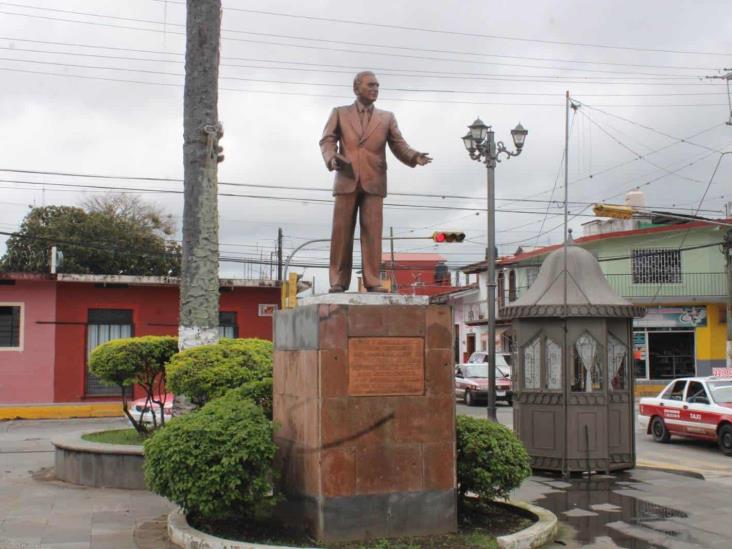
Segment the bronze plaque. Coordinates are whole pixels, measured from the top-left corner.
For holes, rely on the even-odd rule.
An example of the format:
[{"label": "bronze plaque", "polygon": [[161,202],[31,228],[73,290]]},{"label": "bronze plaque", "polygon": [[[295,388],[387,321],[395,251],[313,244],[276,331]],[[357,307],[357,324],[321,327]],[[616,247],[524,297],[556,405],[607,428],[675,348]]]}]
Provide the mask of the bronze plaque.
[{"label": "bronze plaque", "polygon": [[424,391],[424,343],[422,337],[361,337],[348,339],[348,349],[349,381],[349,395],[354,396],[379,395],[422,395]]}]

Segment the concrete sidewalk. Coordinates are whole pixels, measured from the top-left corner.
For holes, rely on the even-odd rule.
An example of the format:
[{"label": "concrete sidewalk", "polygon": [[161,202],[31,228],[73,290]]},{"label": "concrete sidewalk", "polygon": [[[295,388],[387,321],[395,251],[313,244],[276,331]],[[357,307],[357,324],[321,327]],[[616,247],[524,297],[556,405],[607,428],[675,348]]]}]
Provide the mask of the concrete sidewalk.
[{"label": "concrete sidewalk", "polygon": [[[173,506],[165,499],[146,491],[133,491],[80,487],[53,480],[52,471],[54,456],[49,437],[62,433],[95,428],[101,430],[127,427],[120,419],[89,419],[57,421],[14,421],[0,422],[0,549],[54,548],[59,549],[138,549],[134,539],[135,529],[167,513]],[[165,548],[164,543],[147,546]]]}]

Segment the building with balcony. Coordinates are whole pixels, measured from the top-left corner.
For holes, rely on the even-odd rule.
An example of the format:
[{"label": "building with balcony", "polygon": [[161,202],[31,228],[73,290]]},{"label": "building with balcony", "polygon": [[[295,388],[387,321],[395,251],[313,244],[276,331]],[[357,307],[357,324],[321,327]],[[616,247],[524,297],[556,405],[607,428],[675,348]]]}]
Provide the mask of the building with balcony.
[{"label": "building with balcony", "polygon": [[[725,297],[727,293],[724,256],[721,249],[725,228],[701,221],[679,223],[668,220],[647,223],[634,221],[631,226],[623,219],[623,223],[591,222],[585,226],[584,235],[573,242],[593,253],[597,258],[610,285],[623,297],[647,310],[645,317],[633,320],[634,372],[641,393],[645,384],[650,393],[673,378],[693,375],[712,375],[713,369],[725,367],[726,322]],[[497,305],[498,309],[519,297],[531,286],[545,257],[561,245],[554,245],[528,250],[519,249],[515,255],[500,258],[497,263]],[[474,305],[478,320],[472,321],[472,325],[480,332],[479,341],[487,341],[484,299],[478,299],[484,305]],[[462,271],[468,275],[475,273],[480,279],[481,295],[485,290],[485,261],[463,267]],[[497,317],[496,344],[511,341],[509,324]],[[466,327],[470,329],[471,323],[466,320]]]}]

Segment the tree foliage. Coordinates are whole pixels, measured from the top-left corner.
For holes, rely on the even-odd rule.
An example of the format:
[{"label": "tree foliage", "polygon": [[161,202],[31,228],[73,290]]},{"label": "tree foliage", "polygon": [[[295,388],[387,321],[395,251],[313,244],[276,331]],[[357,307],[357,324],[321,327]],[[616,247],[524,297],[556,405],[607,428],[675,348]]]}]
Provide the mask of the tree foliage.
[{"label": "tree foliage", "polygon": [[[164,423],[165,387],[165,365],[177,351],[177,338],[169,336],[145,336],[141,337],[111,340],[97,347],[92,351],[89,364],[91,372],[107,384],[121,387],[123,398],[123,410],[138,433],[145,434],[148,430],[147,426],[141,422],[141,417],[135,418],[128,407],[128,388],[138,384],[146,393],[146,407],[152,409],[154,405],[159,407],[161,427]],[[156,414],[151,414],[154,428],[158,427]]]},{"label": "tree foliage", "polygon": [[224,396],[212,401],[199,410],[174,419],[145,442],[145,477],[148,488],[169,499],[197,518],[231,518],[239,519],[255,516],[271,507],[275,503],[272,464],[276,448],[274,443],[272,422],[267,419],[260,407],[250,400],[241,400],[234,390]]},{"label": "tree foliage", "polygon": [[167,238],[175,228],[156,208],[130,198],[116,199],[111,195],[106,202],[100,198],[86,209],[69,206],[55,206],[33,207],[25,217],[18,232],[8,239],[6,253],[0,261],[0,271],[49,273],[50,248],[55,245],[63,253],[63,260],[57,272],[85,274],[178,275],[180,271],[180,248],[177,243]]},{"label": "tree foliage", "polygon": [[187,349],[174,356],[167,368],[168,386],[177,395],[185,395],[196,405],[201,406],[210,400],[223,395],[230,389],[238,388],[247,383],[255,381],[261,381],[272,377],[272,342],[259,339],[223,339],[216,343]]},{"label": "tree foliage", "polygon": [[523,480],[531,475],[530,459],[526,450],[514,433],[501,424],[466,416],[458,416],[456,436],[457,448],[457,473],[459,501],[463,505],[468,492],[478,495],[481,500],[489,501],[498,498],[506,498],[511,490],[519,486]]}]

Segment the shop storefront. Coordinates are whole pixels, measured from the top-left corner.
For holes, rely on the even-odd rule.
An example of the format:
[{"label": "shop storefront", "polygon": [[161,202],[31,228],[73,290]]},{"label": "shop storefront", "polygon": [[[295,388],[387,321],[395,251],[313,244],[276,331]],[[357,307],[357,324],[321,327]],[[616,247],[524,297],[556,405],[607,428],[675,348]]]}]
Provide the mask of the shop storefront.
[{"label": "shop storefront", "polygon": [[696,330],[707,326],[707,309],[704,305],[694,307],[669,307],[649,308],[645,317],[633,321],[634,370],[636,379],[666,381],[677,378],[697,375]]}]

